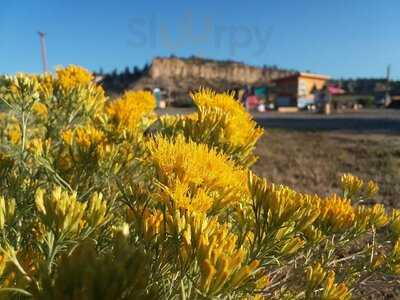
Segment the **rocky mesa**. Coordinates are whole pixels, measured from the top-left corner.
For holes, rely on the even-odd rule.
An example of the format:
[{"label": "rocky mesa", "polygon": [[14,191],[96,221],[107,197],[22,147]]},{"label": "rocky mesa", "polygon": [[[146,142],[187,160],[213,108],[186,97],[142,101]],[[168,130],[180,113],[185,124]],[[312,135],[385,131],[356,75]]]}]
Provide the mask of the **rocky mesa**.
[{"label": "rocky mesa", "polygon": [[294,71],[279,69],[275,67],[259,67],[247,65],[243,63],[232,61],[224,61],[214,60],[196,57],[183,58],[171,57],[157,57],[152,62],[147,72],[129,87],[133,89],[142,89],[146,88],[150,89],[158,87],[178,94],[182,93],[186,94],[188,91],[199,88],[200,86],[212,88],[216,90],[225,90],[243,86],[244,85],[262,85],[273,79],[291,74]]}]

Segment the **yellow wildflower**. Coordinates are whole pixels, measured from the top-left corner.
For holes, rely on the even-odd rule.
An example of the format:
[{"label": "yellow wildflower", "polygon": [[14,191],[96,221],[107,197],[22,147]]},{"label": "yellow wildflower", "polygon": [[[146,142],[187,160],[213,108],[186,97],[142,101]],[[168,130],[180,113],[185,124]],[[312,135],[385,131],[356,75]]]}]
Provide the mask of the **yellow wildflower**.
[{"label": "yellow wildflower", "polygon": [[164,218],[163,214],[159,211],[151,212],[147,210],[145,210],[141,216],[142,220],[141,228],[144,240],[148,241],[155,240],[157,239],[159,234],[162,233],[163,228],[162,223],[164,219]]},{"label": "yellow wildflower", "polygon": [[344,283],[336,284],[335,281],[335,272],[331,271],[327,274],[323,287],[323,292],[321,296],[321,299],[328,300],[346,300],[351,299],[351,293]]},{"label": "yellow wildflower", "polygon": [[179,134],[183,134],[186,139],[190,139],[198,143],[207,144],[210,148],[214,148],[224,153],[229,156],[238,164],[245,166],[249,166],[255,162],[257,158],[253,153],[254,148],[257,141],[263,133],[263,129],[257,126],[256,122],[253,121],[251,116],[237,100],[229,93],[221,93],[219,94],[207,89],[203,89],[191,95],[194,102],[197,108],[197,112],[188,115],[180,116],[162,116],[160,119],[160,129],[163,134],[169,137],[173,137]]},{"label": "yellow wildflower", "polygon": [[391,232],[395,238],[399,238],[400,236],[400,210],[398,209],[393,209],[392,214],[390,221],[390,228]]},{"label": "yellow wildflower", "polygon": [[281,229],[277,231],[276,239],[282,239],[288,229],[290,234],[290,228],[282,227],[285,222],[295,222],[299,230],[303,230],[312,225],[318,217],[320,213],[320,204],[321,200],[317,197],[299,193],[285,186],[272,184],[261,178],[251,173],[248,178],[250,190],[253,198],[256,204],[256,210],[262,210],[265,219],[269,225]]},{"label": "yellow wildflower", "polygon": [[264,275],[257,279],[256,284],[256,289],[257,289],[261,290],[266,288],[269,284],[270,286],[271,281],[270,277],[268,275]]},{"label": "yellow wildflower", "polygon": [[373,181],[368,181],[368,182],[365,186],[366,193],[368,197],[372,197],[378,193],[379,191],[379,187],[377,183]]},{"label": "yellow wildflower", "polygon": [[88,86],[92,82],[93,78],[92,74],[87,70],[81,67],[74,65],[70,65],[65,68],[59,68],[56,72],[57,82],[63,90],[68,90],[80,87]]},{"label": "yellow wildflower", "polygon": [[38,102],[35,102],[32,107],[32,109],[37,115],[38,116],[42,119],[46,119],[48,115],[48,111],[47,106],[42,103]]},{"label": "yellow wildflower", "polygon": [[202,274],[200,283],[199,284],[199,289],[205,292],[206,293],[208,292],[210,285],[216,272],[216,270],[212,264],[208,260],[204,260],[201,265],[201,274]]},{"label": "yellow wildflower", "polygon": [[11,77],[5,77],[4,87],[4,91],[2,94],[2,96],[13,109],[24,110],[31,107],[34,103],[38,101],[40,96],[39,93],[39,84],[36,77],[21,73],[19,73],[15,76]]},{"label": "yellow wildflower", "polygon": [[229,283],[233,286],[239,287],[240,286],[245,283],[245,281],[249,279],[249,278],[257,269],[260,263],[258,260],[254,260],[248,265],[244,266],[233,276],[231,282]]},{"label": "yellow wildflower", "polygon": [[326,274],[325,270],[322,267],[320,263],[317,263],[312,266],[306,268],[307,279],[308,289],[313,290],[319,287],[322,282],[324,281]]},{"label": "yellow wildflower", "polygon": [[326,198],[321,206],[321,213],[319,219],[321,222],[331,230],[335,232],[342,232],[347,230],[351,228],[355,225],[355,219],[356,215],[354,209],[351,204],[350,200],[342,199],[335,194],[327,198]]},{"label": "yellow wildflower", "polygon": [[297,237],[291,239],[285,243],[281,250],[281,253],[285,255],[290,255],[296,252],[301,248],[302,248],[305,243],[301,238]]},{"label": "yellow wildflower", "polygon": [[[246,173],[242,170],[238,168],[225,156],[209,149],[206,145],[194,143],[190,141],[186,142],[182,136],[178,136],[174,142],[167,139],[159,137],[146,143],[149,153],[148,162],[155,168],[157,179],[164,185],[168,187],[174,187],[177,181],[188,187],[190,195],[195,195],[198,188],[200,188],[207,192],[213,199],[213,210],[219,210],[239,203],[247,198],[247,188],[242,184],[246,177]],[[206,197],[206,194],[202,194],[201,197]]]},{"label": "yellow wildflower", "polygon": [[369,226],[373,226],[378,229],[386,225],[389,221],[389,217],[386,215],[384,206],[381,204],[377,204],[370,207],[362,206],[358,206],[356,210],[355,209],[356,215],[356,220],[362,227]]},{"label": "yellow wildflower", "polygon": [[86,203],[80,203],[77,199],[76,193],[70,194],[62,190],[60,186],[52,190],[52,191],[50,196],[45,195],[45,191],[41,189],[37,189],[35,200],[36,206],[43,223],[54,232],[60,234],[73,235],[79,233],[82,227],[81,224],[86,207]]},{"label": "yellow wildflower", "polygon": [[66,130],[61,133],[62,140],[66,143],[66,144],[71,146],[73,142],[73,134],[72,130]]},{"label": "yellow wildflower", "polygon": [[315,243],[319,243],[322,239],[323,241],[324,236],[321,230],[316,227],[312,225],[313,226],[307,226],[309,227],[305,228],[303,232],[308,241]]},{"label": "yellow wildflower", "polygon": [[341,178],[341,185],[344,193],[344,197],[350,199],[356,200],[366,198],[370,198],[377,194],[379,190],[378,186],[375,182],[371,181],[365,182],[359,178],[351,174],[344,174]]},{"label": "yellow wildflower", "polygon": [[27,147],[33,154],[37,156],[41,156],[43,153],[46,146],[49,147],[50,145],[50,141],[46,141],[44,144],[44,141],[42,139],[38,138],[33,138],[35,139],[30,140],[27,146]]},{"label": "yellow wildflower", "polygon": [[149,117],[154,109],[156,105],[154,96],[150,92],[140,91],[126,91],[122,96],[122,97],[110,103],[106,108],[106,112],[116,127],[117,131],[121,132],[125,131],[132,132],[139,128],[145,117]]},{"label": "yellow wildflower", "polygon": [[21,141],[22,135],[20,128],[18,125],[13,125],[15,126],[11,126],[8,131],[8,137],[11,143],[16,145],[17,144]]},{"label": "yellow wildflower", "polygon": [[[79,127],[74,130],[74,140],[77,145],[84,151],[88,151],[93,147],[103,142],[105,138],[104,134],[101,131],[90,125],[82,127]],[[65,138],[68,143],[70,136],[69,132],[64,134],[64,140]]]},{"label": "yellow wildflower", "polygon": [[42,99],[48,100],[53,94],[54,83],[54,79],[52,75],[52,74],[47,73],[36,77],[40,85],[39,90],[41,100]]},{"label": "yellow wildflower", "polygon": [[351,198],[358,193],[359,193],[362,188],[364,184],[364,182],[357,177],[351,174],[343,174],[341,178],[341,184],[346,198]]},{"label": "yellow wildflower", "polygon": [[106,201],[102,200],[103,196],[101,193],[94,193],[90,199],[89,202],[85,215],[85,220],[88,225],[92,228],[95,228],[105,224],[108,220],[109,218]]},{"label": "yellow wildflower", "polygon": [[388,262],[389,268],[392,273],[396,275],[400,275],[400,239],[398,239],[394,244],[390,254],[388,258]]},{"label": "yellow wildflower", "polygon": [[16,203],[14,199],[10,199],[6,200],[4,197],[0,196],[0,229],[3,230],[6,223],[11,221],[14,215],[16,206]]},{"label": "yellow wildflower", "polygon": [[[169,206],[171,210],[173,209],[171,205],[173,205],[177,208],[185,209],[192,212],[206,213],[213,205],[213,197],[209,196],[206,190],[202,188],[197,189],[194,195],[189,191],[189,186],[180,182],[179,183],[179,179],[172,188],[165,187],[164,192],[166,194],[165,196],[161,195],[162,199],[163,198],[167,197]],[[169,202],[170,199],[173,202]]]},{"label": "yellow wildflower", "polygon": [[216,93],[207,89],[202,89],[192,95],[193,100],[199,109],[200,110],[211,110],[208,113],[215,109],[223,111],[227,116],[227,123],[225,129],[225,135],[227,140],[234,145],[253,145],[263,133],[263,129],[257,127],[251,116],[237,100],[235,100],[233,94],[225,93]]}]

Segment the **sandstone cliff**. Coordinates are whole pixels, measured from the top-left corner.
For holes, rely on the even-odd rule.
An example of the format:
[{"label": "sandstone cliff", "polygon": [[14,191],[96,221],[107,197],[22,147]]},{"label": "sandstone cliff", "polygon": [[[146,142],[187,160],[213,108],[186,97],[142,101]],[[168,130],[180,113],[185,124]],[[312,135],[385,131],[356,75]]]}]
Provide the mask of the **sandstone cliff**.
[{"label": "sandstone cliff", "polygon": [[231,61],[219,61],[195,57],[185,58],[174,58],[176,57],[162,58],[160,57],[153,60],[147,74],[130,86],[134,89],[153,88],[157,87],[165,89],[175,93],[186,93],[190,90],[196,89],[201,86],[208,87],[218,90],[225,90],[248,85],[265,85],[272,79],[289,75],[292,71],[276,69],[277,68],[265,68],[250,66],[242,63]]}]

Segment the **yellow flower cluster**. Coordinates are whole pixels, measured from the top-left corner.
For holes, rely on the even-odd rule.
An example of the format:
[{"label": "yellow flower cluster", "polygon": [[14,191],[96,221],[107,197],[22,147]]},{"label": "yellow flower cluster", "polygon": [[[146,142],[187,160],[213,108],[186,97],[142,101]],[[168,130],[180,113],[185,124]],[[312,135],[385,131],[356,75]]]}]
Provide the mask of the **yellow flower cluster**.
[{"label": "yellow flower cluster", "polygon": [[392,234],[396,239],[399,238],[400,238],[400,211],[399,209],[395,209],[392,211],[392,215],[390,219],[390,230]]},{"label": "yellow flower cluster", "polygon": [[257,141],[264,131],[252,120],[250,115],[233,96],[232,94],[217,94],[209,90],[202,90],[193,94],[192,97],[197,107],[197,112],[188,115],[180,116],[161,116],[160,121],[162,134],[171,137],[175,137],[182,133],[187,139],[191,139],[197,143],[207,144],[208,146],[226,154],[238,164],[247,167],[256,162],[256,157],[253,153],[254,148]]},{"label": "yellow flower cluster", "polygon": [[3,230],[6,223],[10,222],[12,220],[15,213],[16,205],[16,203],[14,199],[7,199],[7,201],[4,197],[0,196],[0,229]]},{"label": "yellow flower cluster", "polygon": [[320,263],[318,263],[306,269],[308,283],[307,288],[307,299],[314,299],[319,292],[319,299],[329,300],[333,299],[338,300],[344,300],[351,299],[351,293],[347,287],[343,282],[339,284],[335,283],[335,272],[331,271],[328,272],[323,269]]},{"label": "yellow flower cluster", "polygon": [[220,293],[222,289],[232,289],[237,288],[244,284],[257,269],[259,265],[259,261],[255,260],[248,265],[242,266],[241,262],[243,259],[241,252],[222,254],[221,249],[213,250],[212,248],[211,253],[213,260],[206,259],[201,262],[201,276],[199,286],[200,291],[205,294],[211,295]]},{"label": "yellow flower cluster", "polygon": [[6,77],[4,85],[4,91],[0,91],[1,93],[1,97],[10,107],[16,111],[26,110],[39,100],[40,95],[39,91],[40,87],[39,83],[36,77],[27,75],[19,72],[16,76],[10,77]]},{"label": "yellow flower cluster", "polygon": [[393,248],[389,256],[389,268],[392,274],[399,275],[400,275],[400,239],[398,239],[394,244]]},{"label": "yellow flower cluster", "polygon": [[148,209],[142,209],[138,208],[133,211],[129,211],[130,214],[133,214],[133,220],[136,224],[138,230],[141,234],[143,239],[147,242],[154,242],[160,238],[160,234],[165,233],[165,221],[163,213],[157,210],[151,211]]},{"label": "yellow flower cluster", "polygon": [[163,201],[168,205],[171,210],[175,208],[183,209],[189,211],[194,212],[205,213],[212,207],[213,203],[213,198],[207,193],[206,189],[202,188],[198,188],[195,194],[192,196],[188,183],[181,183],[178,179],[173,187],[165,187],[160,196]]},{"label": "yellow flower cluster", "polygon": [[75,141],[78,146],[82,149],[86,150],[87,151],[93,147],[99,144],[104,141],[104,135],[103,133],[92,126],[88,125],[90,126],[80,127],[75,130]]},{"label": "yellow flower cluster", "polygon": [[262,202],[263,209],[267,214],[270,219],[269,222],[272,223],[281,224],[290,220],[301,220],[303,224],[299,227],[304,228],[312,224],[319,214],[318,199],[298,193],[285,186],[278,186],[271,184],[268,188],[265,197]]},{"label": "yellow flower cluster", "polygon": [[257,127],[251,116],[238,101],[235,100],[233,94],[225,93],[220,94],[207,89],[201,89],[201,90],[193,94],[192,95],[193,100],[200,110],[215,110],[215,109],[223,111],[227,116],[228,120],[224,132],[227,140],[234,145],[244,145],[253,144],[262,135],[263,131],[262,129]]},{"label": "yellow flower cluster", "polygon": [[123,167],[127,167],[129,163],[133,160],[135,156],[132,149],[132,145],[127,142],[122,141],[117,144],[114,143],[108,132],[99,129],[90,124],[86,124],[75,128],[62,131],[60,135],[63,143],[62,148],[59,154],[58,165],[64,171],[71,171],[75,165],[76,166],[82,167],[82,165],[98,168],[106,168],[108,171],[117,172]]},{"label": "yellow flower cluster", "polygon": [[125,131],[131,133],[136,131],[142,124],[142,122],[146,121],[145,118],[152,119],[152,112],[156,105],[154,96],[150,92],[140,91],[128,91],[123,94],[120,98],[116,100],[111,102],[106,108],[106,112],[114,124],[117,131],[121,133]]},{"label": "yellow flower cluster", "polygon": [[53,96],[55,81],[54,76],[53,78],[52,74],[47,73],[36,77],[40,85],[39,90],[41,100],[42,99],[46,101],[52,97]]},{"label": "yellow flower cluster", "polygon": [[86,125],[88,126],[79,127],[73,130],[67,130],[61,133],[64,143],[71,146],[75,143],[81,151],[86,152],[96,149],[94,148],[105,141],[105,137],[102,131],[97,129],[91,125]]},{"label": "yellow flower cluster", "polygon": [[[179,256],[183,265],[187,265],[196,260],[200,268],[200,276],[196,287],[205,295],[218,295],[224,290],[236,289],[245,284],[248,279],[258,270],[259,265],[259,261],[253,260],[248,264],[246,263],[247,253],[243,247],[238,247],[238,239],[236,235],[232,233],[227,225],[221,225],[216,218],[208,218],[203,214],[193,213],[189,214],[176,212],[177,211],[167,212],[166,217],[162,212],[157,210],[153,212],[147,209],[139,209],[134,212],[134,221],[144,240],[148,242],[162,242],[162,238],[166,236],[179,237],[180,243]],[[270,281],[265,278],[257,283],[259,287],[267,285]]]},{"label": "yellow flower cluster", "polygon": [[96,228],[104,224],[109,218],[106,202],[102,199],[102,195],[97,193],[93,194],[88,203],[89,204],[78,201],[76,193],[70,193],[63,191],[61,187],[57,186],[51,191],[51,195],[46,195],[46,193],[43,189],[39,189],[36,191],[35,200],[37,210],[42,221],[55,235],[59,235],[72,237],[80,233],[85,227]]},{"label": "yellow flower cluster", "polygon": [[7,135],[10,142],[15,145],[19,143],[21,140],[22,134],[20,128],[18,124],[12,124],[7,128],[6,129]]},{"label": "yellow flower cluster", "polygon": [[321,214],[320,218],[321,222],[334,232],[343,232],[350,229],[354,226],[355,222],[356,215],[353,207],[351,204],[350,200],[343,199],[338,196],[334,194],[325,199],[321,207]]},{"label": "yellow flower cluster", "polygon": [[315,265],[307,267],[306,272],[307,273],[308,289],[312,290],[312,291],[319,287],[320,285],[323,281],[326,275],[325,271],[322,267],[320,263],[316,263]]},{"label": "yellow flower cluster", "polygon": [[[281,255],[291,255],[297,252],[308,242],[317,244],[332,234],[344,235],[348,233],[363,232],[373,229],[377,230],[387,225],[390,221],[385,212],[383,205],[365,206],[353,206],[351,200],[342,198],[335,194],[323,199],[317,196],[308,195],[296,192],[287,187],[272,184],[250,173],[249,180],[249,186],[252,197],[255,221],[250,218],[250,222],[255,222],[255,240],[251,243],[256,244],[274,243]],[[393,228],[397,227],[397,219],[394,215],[391,222]],[[267,254],[276,253],[272,247],[265,250]],[[299,231],[303,234],[298,235]]]},{"label": "yellow flower cluster", "polygon": [[[242,184],[246,177],[246,172],[238,168],[225,156],[209,148],[203,144],[197,144],[191,141],[186,142],[182,136],[178,136],[175,141],[160,137],[151,140],[146,144],[149,154],[147,161],[156,171],[156,178],[162,184],[176,191],[177,182],[187,190],[184,196],[193,196],[192,202],[196,200],[204,201],[212,198],[212,208],[214,211],[228,208],[229,206],[239,204],[245,200],[247,195],[247,188]],[[191,207],[200,207],[195,204]],[[202,193],[202,195],[197,196],[197,193]],[[201,210],[206,210],[203,206]]]},{"label": "yellow flower cluster", "polygon": [[39,138],[34,138],[30,140],[29,140],[27,145],[27,149],[32,153],[37,156],[41,156],[50,152],[51,150],[52,142],[51,144],[51,139],[44,140]]},{"label": "yellow flower cluster", "polygon": [[100,193],[94,193],[90,199],[85,213],[85,217],[84,219],[87,225],[91,228],[98,228],[99,226],[103,226],[105,223],[109,221],[112,216],[109,212],[108,209],[109,211],[106,201],[103,200],[103,195]]},{"label": "yellow flower cluster", "polygon": [[42,119],[46,119],[48,115],[48,110],[46,105],[42,103],[38,102],[37,102],[33,104],[32,109],[37,115],[38,117]]},{"label": "yellow flower cluster", "polygon": [[356,215],[356,220],[359,224],[357,225],[362,228],[368,228],[372,226],[376,229],[378,229],[384,226],[389,222],[389,218],[386,214],[385,211],[385,207],[381,204],[376,204],[371,207],[363,206],[358,206],[355,211]]},{"label": "yellow flower cluster", "polygon": [[204,216],[194,215],[189,220],[183,234],[183,245],[181,253],[184,253],[184,257],[188,257],[190,254],[194,254],[199,263],[201,272],[199,282],[199,288],[205,295],[215,295],[219,293],[224,289],[235,289],[244,284],[249,277],[257,271],[260,261],[254,260],[247,264],[245,263],[246,255],[246,251],[242,248],[238,248],[237,243],[237,236],[231,233],[227,225],[221,225],[214,219],[205,220]]},{"label": "yellow flower cluster", "polygon": [[180,252],[183,262],[187,262],[195,259],[198,263],[200,267],[200,277],[198,283],[199,290],[205,295],[216,295],[225,289],[236,289],[243,285],[258,269],[260,261],[254,260],[247,264],[246,261],[247,255],[246,250],[242,247],[238,247],[238,239],[236,235],[232,233],[227,224],[221,225],[216,218],[208,218],[203,214],[182,215],[178,213],[168,217],[167,222],[169,231],[179,233],[182,238],[182,242]]},{"label": "yellow flower cluster", "polygon": [[75,88],[88,86],[93,80],[92,74],[86,69],[79,66],[74,65],[70,65],[65,68],[60,68],[56,71],[57,81],[61,89],[68,90]]},{"label": "yellow flower cluster", "polygon": [[45,196],[45,191],[41,189],[37,189],[35,201],[37,209],[44,224],[50,228],[55,234],[73,235],[79,233],[82,228],[83,215],[86,207],[86,204],[79,202],[76,194],[70,194],[67,192],[62,190],[61,187],[57,187],[52,191],[51,196]]},{"label": "yellow flower cluster", "polygon": [[344,197],[350,199],[357,200],[366,198],[370,198],[378,193],[379,189],[376,183],[372,181],[366,182],[355,176],[351,174],[344,174],[341,178],[341,185],[344,193]]},{"label": "yellow flower cluster", "polygon": [[249,185],[255,206],[256,214],[262,213],[265,218],[265,220],[269,225],[280,229],[275,238],[280,239],[287,228],[281,226],[287,223],[295,222],[299,230],[303,230],[310,226],[320,216],[320,199],[316,196],[312,196],[299,193],[285,186],[272,184],[268,182],[264,179],[260,178],[253,174],[250,174],[249,179]]},{"label": "yellow flower cluster", "polygon": [[325,199],[324,200],[321,206],[321,213],[318,219],[321,224],[333,232],[345,232],[354,229],[362,231],[372,227],[372,226],[377,229],[383,227],[388,223],[389,219],[385,212],[384,206],[378,204],[371,207],[363,206],[353,206],[350,199],[343,199],[335,194]]}]

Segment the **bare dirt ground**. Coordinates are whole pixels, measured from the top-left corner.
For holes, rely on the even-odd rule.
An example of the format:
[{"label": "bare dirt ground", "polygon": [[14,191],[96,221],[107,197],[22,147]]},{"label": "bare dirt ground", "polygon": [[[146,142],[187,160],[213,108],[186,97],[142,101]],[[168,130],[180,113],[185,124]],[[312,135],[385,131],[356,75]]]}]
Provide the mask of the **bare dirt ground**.
[{"label": "bare dirt ground", "polygon": [[259,142],[255,152],[260,158],[252,168],[256,173],[265,177],[273,182],[287,185],[300,191],[325,195],[338,190],[338,181],[341,174],[349,172],[364,179],[374,180],[380,185],[380,191],[376,201],[384,203],[392,207],[400,208],[400,135],[377,133],[342,132],[338,131],[326,132],[317,132],[274,129],[267,130]]},{"label": "bare dirt ground", "polygon": [[380,186],[380,192],[376,200],[392,207],[400,208],[400,110],[363,110],[358,112],[339,113],[328,116],[306,113],[287,114],[271,113],[254,115],[258,122],[266,129],[266,133],[259,142],[256,151],[260,158],[253,168],[259,174],[274,182],[288,185],[301,191],[325,195],[338,190],[338,180],[343,173],[349,172],[368,180],[375,180]]}]

